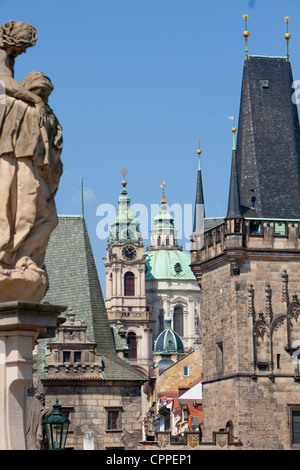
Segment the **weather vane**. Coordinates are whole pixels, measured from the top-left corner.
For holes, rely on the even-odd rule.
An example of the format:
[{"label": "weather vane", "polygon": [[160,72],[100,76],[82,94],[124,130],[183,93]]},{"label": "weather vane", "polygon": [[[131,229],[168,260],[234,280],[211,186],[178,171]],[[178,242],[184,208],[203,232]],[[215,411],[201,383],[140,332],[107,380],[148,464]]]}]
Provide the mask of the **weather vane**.
[{"label": "weather vane", "polygon": [[245,57],[247,60],[248,56],[248,46],[247,41],[250,34],[248,30],[247,29],[247,21],[249,17],[249,15],[247,14],[243,14],[243,18],[245,21],[245,29],[243,33],[243,35],[245,39]]}]

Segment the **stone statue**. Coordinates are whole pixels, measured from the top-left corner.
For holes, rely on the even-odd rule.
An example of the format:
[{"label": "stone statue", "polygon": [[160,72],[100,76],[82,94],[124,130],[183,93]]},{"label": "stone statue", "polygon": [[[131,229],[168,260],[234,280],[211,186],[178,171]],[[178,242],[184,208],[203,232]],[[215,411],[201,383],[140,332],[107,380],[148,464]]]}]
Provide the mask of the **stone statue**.
[{"label": "stone statue", "polygon": [[26,423],[26,444],[27,450],[45,450],[47,447],[42,423],[45,418],[51,414],[51,410],[45,406],[45,393],[44,388],[40,379],[33,377],[33,396],[27,396]]},{"label": "stone statue", "polygon": [[14,63],[16,57],[34,45],[37,39],[35,28],[25,23],[11,21],[0,27],[0,82],[5,93],[0,105],[0,281],[0,301],[8,301],[12,300],[40,302],[46,294],[48,283],[44,262],[45,254],[50,235],[58,223],[54,197],[57,191],[62,170],[60,156],[62,149],[62,128],[48,104],[48,98],[53,89],[52,81],[41,72],[29,72],[21,83],[14,79]]}]

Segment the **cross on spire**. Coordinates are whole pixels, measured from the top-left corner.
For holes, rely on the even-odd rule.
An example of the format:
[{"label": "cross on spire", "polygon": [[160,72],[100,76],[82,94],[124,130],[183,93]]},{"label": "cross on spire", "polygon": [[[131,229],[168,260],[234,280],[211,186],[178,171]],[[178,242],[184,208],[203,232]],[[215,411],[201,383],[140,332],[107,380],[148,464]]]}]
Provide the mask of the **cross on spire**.
[{"label": "cross on spire", "polygon": [[162,198],[161,203],[165,203],[167,202],[165,198],[164,189],[166,186],[165,180],[164,182],[163,180],[160,186],[162,189]]}]

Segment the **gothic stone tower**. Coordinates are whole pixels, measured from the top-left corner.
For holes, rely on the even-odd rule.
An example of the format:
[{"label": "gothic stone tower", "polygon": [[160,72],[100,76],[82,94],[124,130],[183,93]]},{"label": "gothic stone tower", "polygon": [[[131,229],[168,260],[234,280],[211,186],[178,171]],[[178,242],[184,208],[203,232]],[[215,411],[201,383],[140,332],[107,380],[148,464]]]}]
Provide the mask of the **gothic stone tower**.
[{"label": "gothic stone tower", "polygon": [[133,367],[148,376],[153,363],[152,352],[152,325],[151,314],[146,306],[145,283],[145,269],[146,257],[138,222],[133,216],[130,209],[130,201],[126,188],[127,183],[124,176],[122,183],[123,189],[118,200],[119,208],[117,216],[111,227],[107,250],[107,256],[105,261],[106,275],[106,308],[110,324],[114,327],[119,320],[126,331],[126,338],[129,348],[129,354],[128,359]]},{"label": "gothic stone tower", "polygon": [[241,443],[243,449],[288,449],[300,447],[300,380],[298,355],[300,351],[300,250],[300,135],[297,109],[292,99],[292,71],[288,57],[247,56],[244,66],[237,143],[232,152],[232,168],[227,217],[215,227],[193,234],[191,249],[192,267],[201,288],[201,306],[203,345],[203,442],[213,442],[214,432],[228,428],[228,439]]}]

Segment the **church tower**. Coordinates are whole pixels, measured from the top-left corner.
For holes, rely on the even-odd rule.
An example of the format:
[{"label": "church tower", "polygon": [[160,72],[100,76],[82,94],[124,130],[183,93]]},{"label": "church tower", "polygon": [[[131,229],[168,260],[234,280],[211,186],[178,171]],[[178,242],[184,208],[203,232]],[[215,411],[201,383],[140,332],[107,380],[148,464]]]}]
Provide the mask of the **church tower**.
[{"label": "church tower", "polygon": [[162,194],[159,213],[154,217],[153,226],[151,230],[151,242],[146,252],[146,271],[145,275],[147,304],[152,311],[155,322],[153,326],[153,338],[156,339],[164,329],[165,321],[170,318],[172,328],[182,339],[186,351],[201,347],[200,290],[195,276],[190,267],[191,259],[190,253],[183,251],[182,247],[178,246],[177,231],[173,215],[169,211],[165,194],[165,181],[161,182]]},{"label": "church tower", "polygon": [[126,170],[122,170],[123,178],[122,184],[123,189],[118,200],[119,207],[117,216],[111,226],[107,249],[107,256],[105,260],[106,278],[106,307],[110,324],[114,326],[120,321],[126,333],[126,338],[129,349],[128,358],[132,366],[148,376],[153,362],[152,357],[152,326],[151,315],[146,305],[145,284],[145,268],[146,258],[138,220],[132,214],[130,208],[130,199],[126,190],[127,182],[125,178]]},{"label": "church tower", "polygon": [[[299,389],[300,301],[300,133],[297,107],[293,99],[293,77],[288,51],[286,57],[269,57],[248,55],[247,40],[250,33],[245,29],[246,48],[237,139],[235,146],[236,127],[232,129],[234,140],[227,216],[217,225],[195,234],[191,244],[192,267],[201,288],[202,349],[203,353],[203,442],[215,444],[217,435],[222,428],[228,445],[241,445],[243,449],[288,449],[300,447],[300,402]],[[284,35],[288,45],[290,34]]]}]

